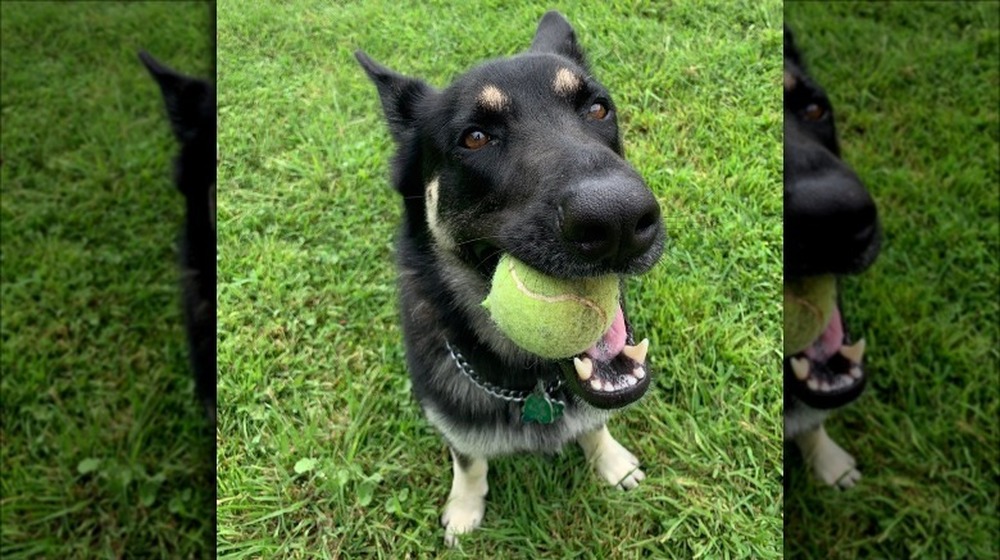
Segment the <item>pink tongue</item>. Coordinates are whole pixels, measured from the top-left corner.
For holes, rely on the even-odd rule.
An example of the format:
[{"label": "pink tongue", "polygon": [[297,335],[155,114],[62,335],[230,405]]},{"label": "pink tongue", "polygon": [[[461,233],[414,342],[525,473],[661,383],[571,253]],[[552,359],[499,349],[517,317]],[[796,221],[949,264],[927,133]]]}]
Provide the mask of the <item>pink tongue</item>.
[{"label": "pink tongue", "polygon": [[609,362],[620,353],[624,347],[626,340],[626,333],[624,317],[620,304],[616,309],[616,314],[609,329],[599,341],[592,347],[584,352],[593,359],[605,362]]},{"label": "pink tongue", "polygon": [[824,361],[835,354],[841,347],[843,343],[843,327],[839,310],[835,305],[829,324],[820,337],[815,343],[805,350],[806,356],[815,361]]}]

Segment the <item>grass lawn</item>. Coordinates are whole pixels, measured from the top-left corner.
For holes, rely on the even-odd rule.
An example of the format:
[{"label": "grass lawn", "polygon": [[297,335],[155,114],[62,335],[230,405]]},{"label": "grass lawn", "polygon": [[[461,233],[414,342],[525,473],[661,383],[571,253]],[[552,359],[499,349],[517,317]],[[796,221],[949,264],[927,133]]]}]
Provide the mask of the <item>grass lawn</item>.
[{"label": "grass lawn", "polygon": [[2,447],[2,545],[4,558],[211,558],[212,440],[188,369],[179,300],[175,242],[184,202],[171,183],[171,160],[176,150],[158,88],[134,54],[141,47],[181,70],[206,76],[212,69],[212,12],[206,4],[4,3],[0,9],[2,56],[2,202],[0,206],[2,351],[0,355],[0,443]]},{"label": "grass lawn", "polygon": [[[654,6],[620,0],[602,3],[441,2],[220,2],[218,10],[220,144],[219,193],[219,318],[218,545],[222,557],[510,557],[780,557],[782,524],[781,327],[781,3],[747,1],[711,7],[692,0]],[[438,519],[452,480],[447,450],[411,398],[397,318],[392,246],[401,203],[389,185],[388,164],[393,148],[374,89],[351,55],[359,46],[382,63],[440,86],[478,61],[527,49],[540,16],[551,6],[562,10],[574,25],[598,76],[615,94],[629,158],[648,181],[663,207],[670,242],[660,266],[628,284],[633,322],[651,341],[656,383],[642,402],[611,422],[611,431],[643,461],[648,478],[636,491],[622,494],[598,482],[575,445],[556,458],[516,457],[491,461],[491,491],[482,529],[462,540],[461,550],[445,551]]]},{"label": "grass lawn", "polygon": [[799,461],[788,466],[789,489],[785,505],[785,556],[789,558],[997,558],[1000,554],[1000,520],[998,514],[1000,388],[998,274],[1000,246],[1000,129],[998,121],[1000,3],[958,4],[945,2],[932,4],[785,4],[785,15],[815,76],[828,89],[838,114],[843,153],[871,190],[880,210],[885,233],[884,252],[867,275],[846,282],[845,316],[856,333],[868,339],[869,390],[859,401],[827,423],[831,436],[857,457],[864,477],[857,488],[843,493],[823,489],[807,477]]}]

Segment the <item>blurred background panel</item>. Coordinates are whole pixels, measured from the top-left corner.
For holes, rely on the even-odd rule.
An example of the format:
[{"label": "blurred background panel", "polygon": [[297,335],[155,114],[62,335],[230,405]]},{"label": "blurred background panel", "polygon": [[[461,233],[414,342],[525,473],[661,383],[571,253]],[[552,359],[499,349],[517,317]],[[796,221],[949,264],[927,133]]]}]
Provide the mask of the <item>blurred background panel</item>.
[{"label": "blurred background panel", "polygon": [[135,557],[214,558],[214,435],[194,395],[181,314],[177,262],[177,240],[185,202],[172,183],[172,161],[177,151],[157,85],[135,55],[142,48],[178,71],[214,80],[214,7],[206,2],[132,3],[64,3],[4,2],[0,11],[2,56],[2,227],[2,300],[2,383],[2,541],[4,558]]},{"label": "blurred background panel", "polygon": [[1000,3],[785,3],[785,16],[813,76],[826,88],[836,112],[842,153],[868,187],[879,209],[885,236],[882,253],[870,271],[843,281],[845,316],[867,340],[868,390],[860,399],[827,421],[829,434],[856,457],[864,476],[856,488],[839,494],[810,479],[796,453],[786,453],[785,558],[996,558],[1000,556],[998,506],[1000,474],[1000,384],[998,359],[1000,240],[1000,98]]}]

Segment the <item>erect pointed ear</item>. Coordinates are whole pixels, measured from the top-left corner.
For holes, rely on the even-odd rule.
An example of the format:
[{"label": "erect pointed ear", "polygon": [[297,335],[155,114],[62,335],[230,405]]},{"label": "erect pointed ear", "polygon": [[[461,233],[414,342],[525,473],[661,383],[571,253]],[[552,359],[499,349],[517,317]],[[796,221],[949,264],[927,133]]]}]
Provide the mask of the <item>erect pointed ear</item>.
[{"label": "erect pointed ear", "polygon": [[213,94],[211,85],[202,80],[183,75],[162,64],[143,50],[137,54],[160,87],[172,129],[180,142],[191,141],[198,133],[198,129],[206,112],[206,104],[211,103]]},{"label": "erect pointed ear", "polygon": [[801,69],[804,69],[801,58],[801,56],[796,45],[792,31],[785,25],[783,30],[784,32],[784,57],[788,59]]},{"label": "erect pointed ear", "polygon": [[397,143],[402,143],[409,137],[408,133],[415,126],[417,110],[423,99],[436,93],[434,89],[421,80],[404,76],[377,63],[362,51],[358,50],[354,55],[369,77],[376,86],[390,131]]},{"label": "erect pointed ear", "polygon": [[577,42],[574,30],[565,18],[558,11],[549,11],[544,15],[539,24],[530,49],[531,52],[552,53],[567,57],[586,69],[587,65],[585,56],[581,47]]}]

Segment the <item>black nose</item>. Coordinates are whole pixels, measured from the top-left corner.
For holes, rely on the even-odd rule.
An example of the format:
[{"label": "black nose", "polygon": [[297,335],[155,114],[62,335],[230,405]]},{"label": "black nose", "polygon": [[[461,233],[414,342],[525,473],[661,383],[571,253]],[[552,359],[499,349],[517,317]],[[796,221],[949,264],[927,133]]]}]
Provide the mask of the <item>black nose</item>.
[{"label": "black nose", "polygon": [[870,264],[872,249],[878,242],[879,231],[877,210],[874,201],[858,178],[845,166],[837,166],[821,172],[795,177],[784,195],[785,252],[786,265],[805,266],[811,262],[820,263],[834,273],[849,273]]},{"label": "black nose", "polygon": [[654,243],[661,228],[659,207],[651,192],[639,177],[617,174],[609,177],[584,179],[568,192],[559,207],[563,240],[579,255],[589,261],[615,266],[623,265],[648,251]]},{"label": "black nose", "polygon": [[873,200],[859,180],[849,172],[836,169],[820,174],[813,174],[796,180],[785,201],[786,212],[785,219],[797,224],[802,228],[813,232],[817,235],[842,242],[866,242],[871,235],[877,218],[876,208]]}]

